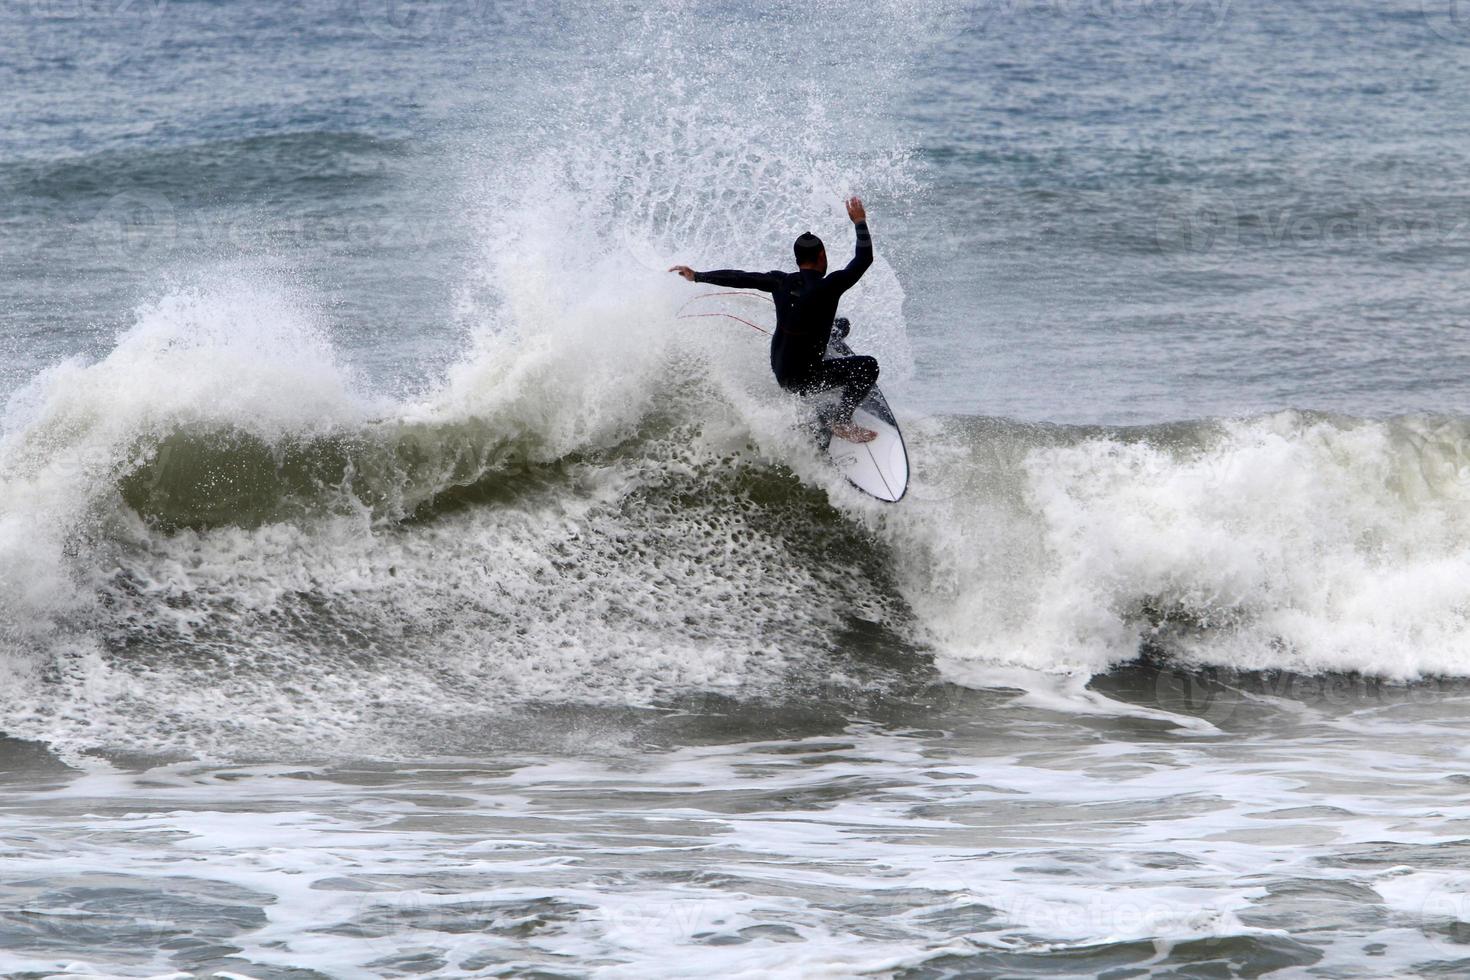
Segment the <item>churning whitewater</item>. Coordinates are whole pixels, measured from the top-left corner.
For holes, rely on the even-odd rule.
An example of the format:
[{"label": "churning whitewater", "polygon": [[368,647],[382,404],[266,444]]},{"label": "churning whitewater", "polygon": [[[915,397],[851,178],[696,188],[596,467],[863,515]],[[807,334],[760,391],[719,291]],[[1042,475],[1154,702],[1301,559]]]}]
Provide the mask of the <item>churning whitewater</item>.
[{"label": "churning whitewater", "polygon": [[[894,97],[926,34],[954,27],[954,11],[897,6],[834,39],[863,69],[862,84],[815,88],[757,45],[738,46],[715,74],[687,73],[681,37],[742,30],[738,15],[650,17],[597,68],[570,77],[578,96],[547,117],[544,91],[511,84],[502,113],[447,144],[469,162],[454,178],[467,229],[445,352],[407,349],[444,370],[411,382],[389,380],[339,350],[340,312],[268,260],[271,239],[237,215],[247,254],[187,256],[172,238],[147,255],[176,263],[129,315],[110,348],[65,359],[16,387],[5,408],[0,457],[1,730],[76,757],[92,748],[218,756],[303,752],[412,754],[433,749],[446,729],[524,705],[676,706],[711,695],[749,702],[897,689],[931,682],[1079,692],[1087,678],[1143,656],[1226,669],[1354,672],[1397,681],[1470,673],[1466,421],[1430,415],[1370,419],[1297,411],[1121,428],[1030,424],[982,414],[923,413],[898,266],[915,252],[904,214],[874,209],[878,262],[846,302],[855,348],[878,356],[916,464],[910,498],[890,509],[856,495],[811,449],[799,403],[771,386],[761,337],[731,321],[680,319],[691,296],[662,271],[673,261],[766,263],[796,226],[844,241],[843,195],[860,187],[876,201],[914,197],[926,174],[875,97]],[[268,145],[262,168],[299,151],[346,154],[349,174],[374,147],[339,140]],[[759,303],[714,296],[708,308],[768,316]],[[996,378],[970,380],[968,402],[983,407]],[[578,28],[595,35],[618,27],[581,10]],[[892,652],[888,659],[854,655],[854,636]]]},{"label": "churning whitewater", "polygon": [[[804,434],[798,406],[763,389],[757,336],[691,333],[675,320],[678,297],[657,278],[620,269],[590,296],[515,297],[549,319],[483,335],[440,388],[407,402],[372,393],[339,362],[313,309],[290,293],[241,280],[173,292],[145,308],[107,356],[53,367],[10,399],[3,444],[4,730],[67,751],[116,748],[205,755],[291,751],[413,751],[437,728],[514,706],[554,703],[654,706],[710,694],[748,700],[919,683],[930,669],[956,684],[1047,684],[1045,674],[1084,678],[1148,653],[1188,664],[1254,670],[1354,672],[1396,680],[1466,673],[1467,615],[1456,584],[1470,572],[1465,423],[1430,416],[1378,422],[1290,412],[1260,418],[1118,429],[1028,425],[978,417],[933,416],[910,423],[917,467],[912,501],[891,509],[865,499],[824,466]],[[852,630],[884,634],[909,657],[878,670],[847,653],[840,639]],[[611,283],[632,280],[640,291],[618,303]]]}]

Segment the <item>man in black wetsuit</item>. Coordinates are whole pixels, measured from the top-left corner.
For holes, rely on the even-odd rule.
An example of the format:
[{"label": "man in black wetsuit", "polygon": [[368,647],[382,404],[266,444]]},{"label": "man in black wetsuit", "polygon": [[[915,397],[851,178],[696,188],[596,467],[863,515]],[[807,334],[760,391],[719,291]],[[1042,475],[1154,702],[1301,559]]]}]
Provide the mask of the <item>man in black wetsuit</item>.
[{"label": "man in black wetsuit", "polygon": [[828,261],[822,241],[808,231],[796,240],[794,248],[798,271],[758,273],[726,270],[699,273],[684,265],[671,268],[689,281],[733,288],[750,288],[772,293],[778,317],[771,347],[771,363],[777,382],[784,389],[806,395],[837,388],[842,390],[841,403],[831,423],[832,434],[854,443],[874,440],[876,433],[853,424],[851,415],[873,387],[879,375],[878,363],[871,355],[824,359],[841,295],[858,281],[873,261],[872,245],[862,201],[855,196],[846,202],[847,211],[856,228],[856,254],[847,267],[827,275]]}]

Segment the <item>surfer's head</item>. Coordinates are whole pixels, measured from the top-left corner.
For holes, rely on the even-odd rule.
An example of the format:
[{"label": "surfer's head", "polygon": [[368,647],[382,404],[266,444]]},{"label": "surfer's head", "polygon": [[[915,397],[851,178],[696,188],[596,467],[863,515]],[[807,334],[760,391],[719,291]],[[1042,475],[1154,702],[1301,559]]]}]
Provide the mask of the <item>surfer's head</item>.
[{"label": "surfer's head", "polygon": [[820,238],[807,231],[795,240],[794,251],[796,262],[799,269],[812,269],[825,274],[827,267],[827,259],[824,245]]}]

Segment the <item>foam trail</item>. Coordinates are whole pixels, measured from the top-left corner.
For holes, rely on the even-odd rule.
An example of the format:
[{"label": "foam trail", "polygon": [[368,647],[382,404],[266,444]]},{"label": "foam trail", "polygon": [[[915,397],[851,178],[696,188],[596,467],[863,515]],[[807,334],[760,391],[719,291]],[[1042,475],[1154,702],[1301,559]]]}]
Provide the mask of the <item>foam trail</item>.
[{"label": "foam trail", "polygon": [[940,660],[945,679],[976,689],[1012,689],[1022,692],[1016,703],[1036,708],[1071,714],[1101,717],[1134,718],[1164,723],[1192,734],[1220,734],[1219,728],[1205,719],[1114,700],[1086,687],[1091,675],[1077,673],[1065,674],[994,665],[956,658]]},{"label": "foam trail", "polygon": [[1188,661],[1244,669],[1360,672],[1399,680],[1470,672],[1463,580],[1470,569],[1470,526],[1464,514],[1463,421],[1425,418],[1372,423],[1285,413],[1254,420],[1130,431],[1068,430],[999,425],[929,433],[938,442],[959,438],[937,470],[949,496],[924,503],[937,489],[918,482],[919,503],[892,523],[908,594],[959,677],[966,662],[1022,665],[1041,671],[1090,674],[1131,659],[1145,643]]}]

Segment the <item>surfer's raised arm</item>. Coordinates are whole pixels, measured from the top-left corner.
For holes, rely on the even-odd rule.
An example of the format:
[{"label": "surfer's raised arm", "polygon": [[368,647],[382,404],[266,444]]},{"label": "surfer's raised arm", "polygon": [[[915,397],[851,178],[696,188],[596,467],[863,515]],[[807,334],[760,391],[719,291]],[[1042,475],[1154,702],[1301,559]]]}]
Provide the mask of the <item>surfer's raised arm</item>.
[{"label": "surfer's raised arm", "polygon": [[[827,276],[824,284],[840,293],[854,285],[873,262],[873,251],[871,235],[867,226],[865,208],[861,199],[855,196],[845,202],[848,215],[854,224],[856,232],[855,256],[846,267]],[[676,265],[667,270],[680,275],[688,281],[736,289],[753,289],[773,293],[781,286],[783,274],[779,272],[758,273],[735,270],[719,270],[699,272],[686,265]]]},{"label": "surfer's raised arm", "polygon": [[855,255],[846,267],[828,275],[824,284],[841,292],[851,288],[871,265],[873,261],[873,249],[871,235],[867,226],[865,208],[861,199],[855,196],[846,201],[847,212],[855,227],[856,237]]},{"label": "surfer's raised arm", "polygon": [[688,281],[737,289],[753,289],[769,292],[774,292],[779,282],[779,273],[758,273],[733,270],[719,270],[707,272],[698,272],[687,266],[674,266],[668,271],[678,273]]}]

